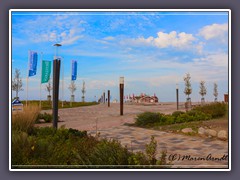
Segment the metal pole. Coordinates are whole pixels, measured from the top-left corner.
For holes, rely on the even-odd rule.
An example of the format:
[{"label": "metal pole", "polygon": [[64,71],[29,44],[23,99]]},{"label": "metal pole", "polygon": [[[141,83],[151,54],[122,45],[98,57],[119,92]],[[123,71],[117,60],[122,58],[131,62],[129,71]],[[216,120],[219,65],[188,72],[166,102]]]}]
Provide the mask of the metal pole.
[{"label": "metal pole", "polygon": [[178,84],[176,86],[176,98],[177,106],[177,110],[179,110],[179,97]]},{"label": "metal pole", "polygon": [[28,105],[28,85],[29,71],[29,64],[30,54],[30,50],[28,50],[28,66],[27,73],[26,84],[27,88],[26,95],[26,108]]},{"label": "metal pole", "polygon": [[105,105],[105,92],[103,92],[103,102]]},{"label": "metal pole", "polygon": [[58,105],[59,89],[59,84],[60,68],[60,64],[61,64],[60,60],[56,59],[54,60],[53,69],[53,112],[52,110],[53,118],[53,127],[56,128],[57,128],[58,120]]},{"label": "metal pole", "polygon": [[[63,106],[64,97],[64,63],[62,60],[62,108],[64,105]],[[63,58],[62,59],[63,61]]]},{"label": "metal pole", "polygon": [[41,51],[41,66],[40,64],[41,72],[40,85],[40,109],[41,107],[41,102],[42,104],[41,100],[42,88],[42,84],[41,80],[42,76],[42,62],[43,58],[43,54]]},{"label": "metal pole", "polygon": [[110,107],[110,90],[108,90],[108,107]]},{"label": "metal pole", "polygon": [[120,85],[119,83],[120,91],[120,115],[123,115],[123,104],[124,98],[123,100],[124,94],[124,78],[122,77],[120,77]]},{"label": "metal pole", "polygon": [[53,116],[53,127],[57,129],[58,121],[58,109],[59,93],[59,84],[60,70],[60,66],[61,62],[58,58],[58,47],[63,46],[60,44],[54,44],[55,47],[56,45],[56,52],[53,64],[53,108],[52,112]]}]

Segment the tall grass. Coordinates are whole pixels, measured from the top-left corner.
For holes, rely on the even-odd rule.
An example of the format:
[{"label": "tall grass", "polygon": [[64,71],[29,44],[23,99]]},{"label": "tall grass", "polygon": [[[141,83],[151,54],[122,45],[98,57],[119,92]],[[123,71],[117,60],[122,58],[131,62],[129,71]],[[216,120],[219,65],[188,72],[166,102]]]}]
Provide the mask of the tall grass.
[{"label": "tall grass", "polygon": [[33,127],[37,117],[40,111],[40,110],[39,106],[33,105],[25,107],[24,108],[22,112],[16,112],[12,113],[12,120],[11,125],[12,123],[12,130],[14,131],[29,132]]}]

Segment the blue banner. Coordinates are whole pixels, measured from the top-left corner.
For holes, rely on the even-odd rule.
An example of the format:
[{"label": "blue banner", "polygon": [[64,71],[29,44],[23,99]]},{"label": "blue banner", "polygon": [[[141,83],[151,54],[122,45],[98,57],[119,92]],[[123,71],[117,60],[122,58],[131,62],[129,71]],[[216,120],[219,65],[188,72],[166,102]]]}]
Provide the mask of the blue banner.
[{"label": "blue banner", "polygon": [[28,52],[30,53],[29,56],[29,72],[28,76],[30,76],[28,77],[36,75],[37,67],[37,63],[38,57],[37,52],[32,51]]},{"label": "blue banner", "polygon": [[72,81],[77,79],[77,61],[76,60],[72,60]]}]

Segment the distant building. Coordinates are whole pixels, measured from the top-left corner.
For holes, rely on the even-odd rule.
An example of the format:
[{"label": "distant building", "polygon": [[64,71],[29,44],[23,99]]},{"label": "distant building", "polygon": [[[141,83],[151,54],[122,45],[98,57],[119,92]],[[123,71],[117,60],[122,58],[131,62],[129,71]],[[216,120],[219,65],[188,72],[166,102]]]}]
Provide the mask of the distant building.
[{"label": "distant building", "polygon": [[228,94],[224,94],[224,102],[228,103],[229,99],[229,98]]},{"label": "distant building", "polygon": [[158,103],[159,101],[158,97],[155,95],[151,96],[144,94],[139,95],[141,96],[135,96],[129,97],[129,101],[131,102],[138,103]]},{"label": "distant building", "polygon": [[113,103],[117,103],[117,99],[115,99],[111,102]]}]

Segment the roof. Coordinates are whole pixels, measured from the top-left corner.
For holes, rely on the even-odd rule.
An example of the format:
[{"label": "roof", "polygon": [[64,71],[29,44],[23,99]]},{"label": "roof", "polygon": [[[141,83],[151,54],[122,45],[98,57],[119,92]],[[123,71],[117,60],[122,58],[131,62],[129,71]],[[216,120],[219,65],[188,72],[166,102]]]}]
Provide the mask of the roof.
[{"label": "roof", "polygon": [[22,105],[21,100],[20,102],[18,98],[14,100],[13,99],[12,105]]}]

